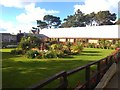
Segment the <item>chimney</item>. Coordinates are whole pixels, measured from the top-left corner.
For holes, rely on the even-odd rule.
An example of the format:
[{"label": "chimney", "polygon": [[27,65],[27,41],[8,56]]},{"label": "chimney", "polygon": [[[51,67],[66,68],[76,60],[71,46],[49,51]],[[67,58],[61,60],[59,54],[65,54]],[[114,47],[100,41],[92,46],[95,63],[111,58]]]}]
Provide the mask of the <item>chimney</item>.
[{"label": "chimney", "polygon": [[21,34],[21,30],[19,30],[20,35]]},{"label": "chimney", "polygon": [[38,27],[37,32],[38,35],[40,31]]}]

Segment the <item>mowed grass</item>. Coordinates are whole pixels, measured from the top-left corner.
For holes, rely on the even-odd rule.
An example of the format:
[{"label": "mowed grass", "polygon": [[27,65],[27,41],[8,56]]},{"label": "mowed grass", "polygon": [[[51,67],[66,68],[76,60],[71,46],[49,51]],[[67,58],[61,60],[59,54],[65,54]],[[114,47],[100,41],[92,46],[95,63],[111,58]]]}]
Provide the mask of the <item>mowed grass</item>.
[{"label": "mowed grass", "polygon": [[[10,54],[11,49],[2,49],[2,84],[3,88],[25,88],[35,84],[61,71],[68,71],[78,67],[82,66],[86,64],[105,57],[109,55],[114,50],[101,49],[87,48],[86,47],[80,55],[76,55],[68,57],[69,58],[49,59],[29,59],[24,56],[18,55],[16,55]],[[76,80],[78,76],[80,77],[79,78],[83,79],[85,74],[81,73],[84,74],[80,76],[81,75],[76,76],[75,74],[74,77],[68,79],[72,79],[70,81],[70,84],[74,84],[74,82],[78,82]]]}]

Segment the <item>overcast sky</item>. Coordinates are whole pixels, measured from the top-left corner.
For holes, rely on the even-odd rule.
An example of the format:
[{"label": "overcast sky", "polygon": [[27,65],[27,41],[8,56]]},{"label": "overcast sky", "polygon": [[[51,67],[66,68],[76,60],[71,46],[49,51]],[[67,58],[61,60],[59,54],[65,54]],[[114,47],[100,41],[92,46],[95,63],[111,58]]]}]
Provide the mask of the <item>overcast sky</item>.
[{"label": "overcast sky", "polygon": [[20,29],[23,32],[29,32],[31,28],[31,27],[36,26],[36,20],[42,20],[44,16],[45,15],[49,14],[57,16],[59,16],[61,19],[62,20],[68,16],[66,15],[73,15],[76,10],[79,9],[84,13],[88,14],[86,13],[96,12],[104,10],[110,10],[111,13],[115,13],[118,14],[118,4],[119,0],[57,0],[57,2],[54,0],[20,0],[4,0],[0,1],[0,7],[1,11],[0,18],[0,33],[15,33],[15,34],[19,32]]}]

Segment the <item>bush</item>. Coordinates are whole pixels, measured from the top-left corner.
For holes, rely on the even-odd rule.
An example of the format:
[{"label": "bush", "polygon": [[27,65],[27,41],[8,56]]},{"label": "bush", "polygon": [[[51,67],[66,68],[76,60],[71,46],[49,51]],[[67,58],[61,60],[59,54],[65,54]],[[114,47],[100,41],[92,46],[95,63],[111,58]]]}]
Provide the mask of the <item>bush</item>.
[{"label": "bush", "polygon": [[20,55],[18,54],[23,54],[23,50],[13,50],[12,49],[11,54]]},{"label": "bush", "polygon": [[57,55],[55,51],[51,50],[45,53],[45,58],[57,58]]},{"label": "bush", "polygon": [[83,49],[83,45],[82,44],[78,42],[77,45],[73,46],[71,46],[71,50],[72,54],[79,54]]},{"label": "bush", "polygon": [[72,53],[71,52],[68,46],[64,45],[63,46],[62,50],[63,52],[63,53],[68,55]]},{"label": "bush", "polygon": [[62,44],[53,44],[49,47],[51,47],[51,50],[60,50],[64,47],[63,46]]},{"label": "bush", "polygon": [[57,50],[56,53],[58,58],[62,58],[66,56],[65,55],[63,51],[59,50]]},{"label": "bush", "polygon": [[39,55],[38,51],[30,50],[29,51],[28,50],[26,54],[27,58],[34,58],[38,56]]},{"label": "bush", "polygon": [[90,48],[95,48],[95,44],[93,43],[89,43],[88,46]]},{"label": "bush", "polygon": [[35,58],[40,59],[41,59],[45,57],[45,53],[43,52],[39,52],[39,55]]}]

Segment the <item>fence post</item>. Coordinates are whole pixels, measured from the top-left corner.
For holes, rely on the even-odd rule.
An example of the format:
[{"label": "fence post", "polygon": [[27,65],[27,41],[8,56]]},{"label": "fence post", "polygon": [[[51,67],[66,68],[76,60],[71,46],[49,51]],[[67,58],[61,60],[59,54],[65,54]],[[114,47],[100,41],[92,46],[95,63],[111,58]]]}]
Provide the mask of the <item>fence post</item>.
[{"label": "fence post", "polygon": [[64,90],[67,90],[68,83],[67,76],[67,72],[65,72],[63,76],[63,81],[64,85],[63,89],[64,87]]},{"label": "fence post", "polygon": [[[67,90],[68,83],[67,76],[67,72],[64,72],[62,76],[61,78],[60,76],[60,84],[63,86],[60,86],[60,90],[62,89],[63,90]],[[58,88],[58,90],[59,90],[59,89]]]},{"label": "fence post", "polygon": [[97,64],[97,84],[100,80],[100,69],[101,71],[100,66],[100,60]]},{"label": "fence post", "polygon": [[90,66],[87,66],[86,69],[86,74],[85,72],[86,76],[85,78],[87,82],[86,87],[87,88],[89,88],[90,80]]},{"label": "fence post", "polygon": [[108,58],[107,56],[105,60],[106,64],[107,66],[108,64]]},{"label": "fence post", "polygon": [[109,62],[108,61],[109,67],[113,64],[111,63],[113,63],[112,56],[109,56],[108,60]]}]

